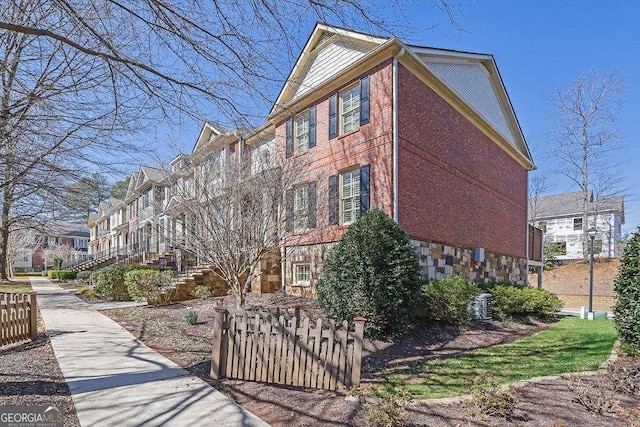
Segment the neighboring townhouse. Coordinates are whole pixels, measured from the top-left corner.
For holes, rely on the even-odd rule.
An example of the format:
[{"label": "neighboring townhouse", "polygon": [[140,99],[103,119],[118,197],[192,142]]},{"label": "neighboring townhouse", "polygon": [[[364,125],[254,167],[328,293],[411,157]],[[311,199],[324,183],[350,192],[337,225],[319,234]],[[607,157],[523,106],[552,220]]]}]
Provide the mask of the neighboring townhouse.
[{"label": "neighboring townhouse", "polygon": [[[527,174],[535,167],[492,55],[406,45],[396,38],[384,38],[320,24],[316,25],[262,129],[232,132],[210,123],[205,124],[190,155],[177,156],[170,164],[170,174],[144,166],[132,177],[125,203],[128,214],[128,231],[123,244],[132,250],[156,253],[184,246],[189,235],[197,231],[184,208],[187,199],[195,200],[205,185],[224,185],[224,176],[212,176],[206,171],[218,171],[235,162],[243,163],[247,179],[277,165],[276,156],[282,152],[287,170],[296,172],[292,183],[287,182],[282,208],[286,217],[284,233],[273,235],[273,250],[262,264],[255,291],[270,292],[283,285],[290,294],[311,294],[328,251],[358,217],[371,208],[378,208],[393,218],[407,231],[418,255],[422,276],[432,278],[458,274],[479,282],[497,281],[525,283],[527,272],[530,241],[527,213]],[[95,218],[92,239],[100,237],[99,221]],[[197,258],[197,247],[191,253]]]},{"label": "neighboring townhouse", "polygon": [[67,263],[74,262],[80,262],[88,258],[88,244],[90,237],[89,232],[86,226],[82,224],[77,224],[60,221],[52,221],[41,227],[43,231],[39,232],[39,244],[33,252],[26,254],[15,262],[13,266],[16,271],[41,271],[53,267],[55,262]]},{"label": "neighboring townhouse", "polygon": [[115,229],[118,225],[118,217],[117,212],[123,208],[124,203],[121,199],[112,198],[112,200],[100,202],[96,214],[90,214],[87,223],[90,233],[90,239],[88,251],[89,255],[98,257],[115,255],[117,245],[114,239]]},{"label": "neighboring townhouse", "polygon": [[392,217],[403,227],[412,240],[419,258],[422,275],[432,278],[456,274],[481,282],[498,281],[525,283],[527,270],[527,175],[534,165],[492,55],[461,52],[407,45],[395,38],[383,38],[319,24],[312,33],[277,100],[268,120],[276,124],[276,142],[285,145],[290,162],[306,163],[308,172],[287,196],[289,217],[285,251],[292,254],[286,261],[285,279],[289,293],[311,293],[328,250],[363,212],[375,207]]},{"label": "neighboring townhouse", "polygon": [[623,197],[594,198],[593,192],[589,190],[588,201],[588,217],[587,224],[583,224],[584,198],[583,192],[573,192],[539,197],[530,200],[531,222],[544,230],[544,244],[553,244],[558,254],[557,259],[562,261],[569,260],[583,259],[585,255],[583,251],[584,231],[594,227],[597,231],[594,241],[594,256],[600,258],[617,258],[621,255],[618,244],[621,239],[621,227],[625,222]]}]

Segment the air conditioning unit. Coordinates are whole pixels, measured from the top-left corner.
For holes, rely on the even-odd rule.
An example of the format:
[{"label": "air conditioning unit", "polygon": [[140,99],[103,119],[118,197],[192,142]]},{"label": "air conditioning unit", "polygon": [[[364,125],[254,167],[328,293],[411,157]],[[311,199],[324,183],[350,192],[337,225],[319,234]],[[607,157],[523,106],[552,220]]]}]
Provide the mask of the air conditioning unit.
[{"label": "air conditioning unit", "polygon": [[475,319],[482,320],[492,320],[492,295],[488,293],[483,293],[478,295],[473,302],[473,314]]}]

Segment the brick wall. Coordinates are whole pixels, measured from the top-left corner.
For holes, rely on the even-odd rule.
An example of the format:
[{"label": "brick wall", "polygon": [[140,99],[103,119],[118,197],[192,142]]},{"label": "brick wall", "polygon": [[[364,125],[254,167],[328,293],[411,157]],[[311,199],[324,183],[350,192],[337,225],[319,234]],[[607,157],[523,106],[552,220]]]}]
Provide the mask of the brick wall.
[{"label": "brick wall", "polygon": [[527,171],[497,145],[409,71],[400,65],[398,70],[399,80],[398,114],[399,128],[399,223],[412,238],[460,247],[484,247],[488,252],[522,258],[526,257],[526,191]]},{"label": "brick wall", "polygon": [[[329,140],[328,131],[329,95],[316,102],[317,128],[317,137],[316,146],[300,154],[295,155],[289,160],[291,169],[299,176],[299,183],[316,181],[317,205],[316,215],[317,225],[316,229],[304,234],[289,233],[286,238],[289,243],[306,244],[339,240],[348,227],[328,225],[328,177],[357,166],[370,164],[370,206],[379,208],[389,215],[392,215],[393,200],[392,149],[393,127],[392,104],[392,71],[391,60],[388,60],[356,78],[343,87],[346,88],[366,75],[370,75],[370,122],[360,127],[356,130]],[[276,144],[280,147],[285,147],[285,122],[280,122],[276,128]],[[293,116],[306,110],[292,112]]]}]

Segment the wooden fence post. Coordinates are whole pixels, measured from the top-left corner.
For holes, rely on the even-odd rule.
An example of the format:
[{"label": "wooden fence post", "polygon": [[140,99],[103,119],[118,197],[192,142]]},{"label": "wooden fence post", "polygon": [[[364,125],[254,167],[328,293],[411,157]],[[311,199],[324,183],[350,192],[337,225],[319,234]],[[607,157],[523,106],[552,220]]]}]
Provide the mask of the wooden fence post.
[{"label": "wooden fence post", "polygon": [[364,327],[366,319],[363,317],[359,316],[354,318],[355,326],[354,352],[353,357],[354,357],[352,374],[351,387],[358,387],[360,382],[361,372],[362,349],[363,343]]},{"label": "wooden fence post", "polygon": [[301,303],[297,303],[293,305],[294,310],[296,319],[297,319],[298,323],[300,323],[301,315],[301,309],[303,306],[303,304]]},{"label": "wooden fence post", "polygon": [[30,305],[30,317],[29,321],[30,329],[30,338],[33,342],[37,337],[37,300],[36,296],[37,292],[32,290],[28,292]]},{"label": "wooden fence post", "polygon": [[225,375],[226,367],[227,346],[225,342],[228,340],[228,333],[224,333],[224,319],[226,314],[228,313],[224,306],[215,306],[213,347],[212,351],[210,377],[214,379],[218,379]]}]

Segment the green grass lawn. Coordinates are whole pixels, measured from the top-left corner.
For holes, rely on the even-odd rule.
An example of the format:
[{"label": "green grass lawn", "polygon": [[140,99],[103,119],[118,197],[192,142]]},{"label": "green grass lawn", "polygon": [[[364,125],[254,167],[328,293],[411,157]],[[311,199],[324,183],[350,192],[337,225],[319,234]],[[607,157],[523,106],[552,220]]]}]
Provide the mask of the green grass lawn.
[{"label": "green grass lawn", "polygon": [[2,283],[0,285],[0,293],[4,292],[8,292],[19,293],[31,291],[32,287],[28,281],[16,281],[8,284]]},{"label": "green grass lawn", "polygon": [[416,397],[423,398],[445,397],[469,393],[468,383],[481,377],[490,377],[502,384],[535,377],[597,369],[609,356],[617,337],[613,322],[608,320],[596,319],[591,321],[574,318],[564,318],[549,329],[527,338],[512,343],[467,352],[459,355],[428,360],[402,369],[390,370],[385,376],[388,387],[401,387]]}]

